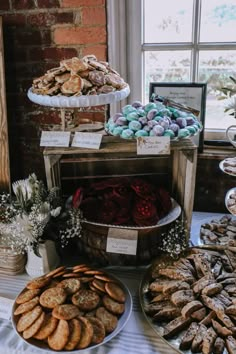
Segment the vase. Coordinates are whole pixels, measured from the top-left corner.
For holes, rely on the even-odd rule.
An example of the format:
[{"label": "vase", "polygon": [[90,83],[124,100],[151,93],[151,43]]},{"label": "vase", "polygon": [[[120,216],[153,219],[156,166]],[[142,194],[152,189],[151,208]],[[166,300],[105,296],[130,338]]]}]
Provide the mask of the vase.
[{"label": "vase", "polygon": [[59,257],[56,250],[55,243],[55,242],[50,240],[46,240],[43,244],[39,244],[39,250],[38,250],[41,257],[37,256],[31,248],[30,247],[27,251],[27,260],[25,268],[28,275],[32,277],[37,277],[43,275],[51,270],[55,268],[59,265]]}]

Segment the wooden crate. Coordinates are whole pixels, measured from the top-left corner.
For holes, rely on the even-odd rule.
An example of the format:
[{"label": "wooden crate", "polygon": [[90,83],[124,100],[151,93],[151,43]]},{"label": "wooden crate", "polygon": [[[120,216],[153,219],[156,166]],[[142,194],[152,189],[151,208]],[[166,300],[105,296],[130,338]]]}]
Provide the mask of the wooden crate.
[{"label": "wooden crate", "polygon": [[86,180],[105,177],[130,175],[148,176],[153,180],[159,183],[165,184],[174,199],[179,203],[183,210],[187,221],[187,227],[190,231],[194,198],[196,168],[197,154],[197,148],[190,139],[171,142],[171,155],[148,156],[137,155],[136,150],[136,141],[132,140],[125,140],[118,138],[104,135],[100,149],[68,148],[45,148],[44,155],[45,168],[48,188],[55,186],[59,186],[64,193],[68,194],[73,192],[82,180]]}]

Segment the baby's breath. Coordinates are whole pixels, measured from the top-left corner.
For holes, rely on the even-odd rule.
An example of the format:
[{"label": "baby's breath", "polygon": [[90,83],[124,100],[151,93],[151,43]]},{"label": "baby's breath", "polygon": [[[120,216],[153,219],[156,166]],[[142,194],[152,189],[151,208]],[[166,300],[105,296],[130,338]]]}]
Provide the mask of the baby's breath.
[{"label": "baby's breath", "polygon": [[179,255],[188,247],[188,243],[187,230],[185,226],[185,221],[183,220],[179,220],[177,219],[166,233],[162,233],[161,236],[162,240],[162,244],[159,248],[164,252],[168,253],[172,258],[178,258]]},{"label": "baby's breath", "polygon": [[75,237],[81,237],[81,213],[80,209],[78,209],[72,208],[67,211],[68,216],[67,220],[65,224],[66,228],[61,230],[60,231],[60,235],[61,243],[62,247],[64,247],[68,244],[69,240]]}]

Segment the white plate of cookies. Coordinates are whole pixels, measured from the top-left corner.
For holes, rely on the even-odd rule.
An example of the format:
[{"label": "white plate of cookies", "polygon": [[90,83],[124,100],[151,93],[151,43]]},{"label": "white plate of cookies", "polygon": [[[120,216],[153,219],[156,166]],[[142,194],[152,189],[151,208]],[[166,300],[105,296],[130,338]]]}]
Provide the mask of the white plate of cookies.
[{"label": "white plate of cookies", "polygon": [[22,340],[34,347],[48,352],[79,353],[84,350],[95,348],[107,342],[117,335],[123,328],[126,324],[132,312],[132,297],[127,287],[119,280],[115,277],[102,270],[94,269],[84,264],[80,264],[71,268],[67,268],[62,266],[42,276],[33,279],[28,282],[25,287],[17,297],[14,303],[12,313],[12,322],[15,330]]},{"label": "white plate of cookies", "polygon": [[232,176],[236,176],[236,157],[230,157],[221,161],[219,165],[220,169],[225,173]]}]

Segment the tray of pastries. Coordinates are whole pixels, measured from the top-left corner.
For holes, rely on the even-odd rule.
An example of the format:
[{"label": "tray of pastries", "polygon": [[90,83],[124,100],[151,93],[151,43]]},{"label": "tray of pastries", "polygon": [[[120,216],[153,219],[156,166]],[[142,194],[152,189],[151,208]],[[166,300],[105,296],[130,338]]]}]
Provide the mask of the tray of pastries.
[{"label": "tray of pastries", "polygon": [[59,351],[65,353],[71,352],[75,353],[79,353],[84,350],[97,347],[107,342],[119,333],[123,328],[128,320],[132,310],[132,299],[129,290],[122,282],[112,275],[102,270],[94,269],[84,264],[80,264],[71,268],[67,268],[62,266],[42,276],[30,280],[15,300],[12,312],[12,320],[13,326],[18,335],[30,345],[43,351],[50,352]]},{"label": "tray of pastries", "polygon": [[220,168],[223,172],[232,176],[236,176],[236,157],[230,157],[221,161],[219,165]]},{"label": "tray of pastries", "polygon": [[236,219],[231,215],[224,215],[219,218],[213,218],[202,223],[200,229],[199,244],[205,244],[222,246],[229,244],[234,244],[236,239]]},{"label": "tray of pastries", "polygon": [[166,256],[162,256],[149,267],[142,280],[140,287],[140,301],[143,312],[148,322],[154,329],[172,348],[181,353],[198,353],[209,354],[213,353],[236,354],[236,254],[226,246],[219,251],[216,246],[212,245],[210,250],[206,250],[199,247],[190,249],[176,260]]},{"label": "tray of pastries", "polygon": [[58,67],[47,70],[45,74],[34,79],[31,87],[28,91],[28,98],[33,102],[41,105],[64,108],[69,107],[87,107],[108,104],[122,100],[128,96],[130,92],[129,86],[115,69],[111,68],[108,62],[98,60],[93,54],[81,58],[75,57],[60,61]]}]

